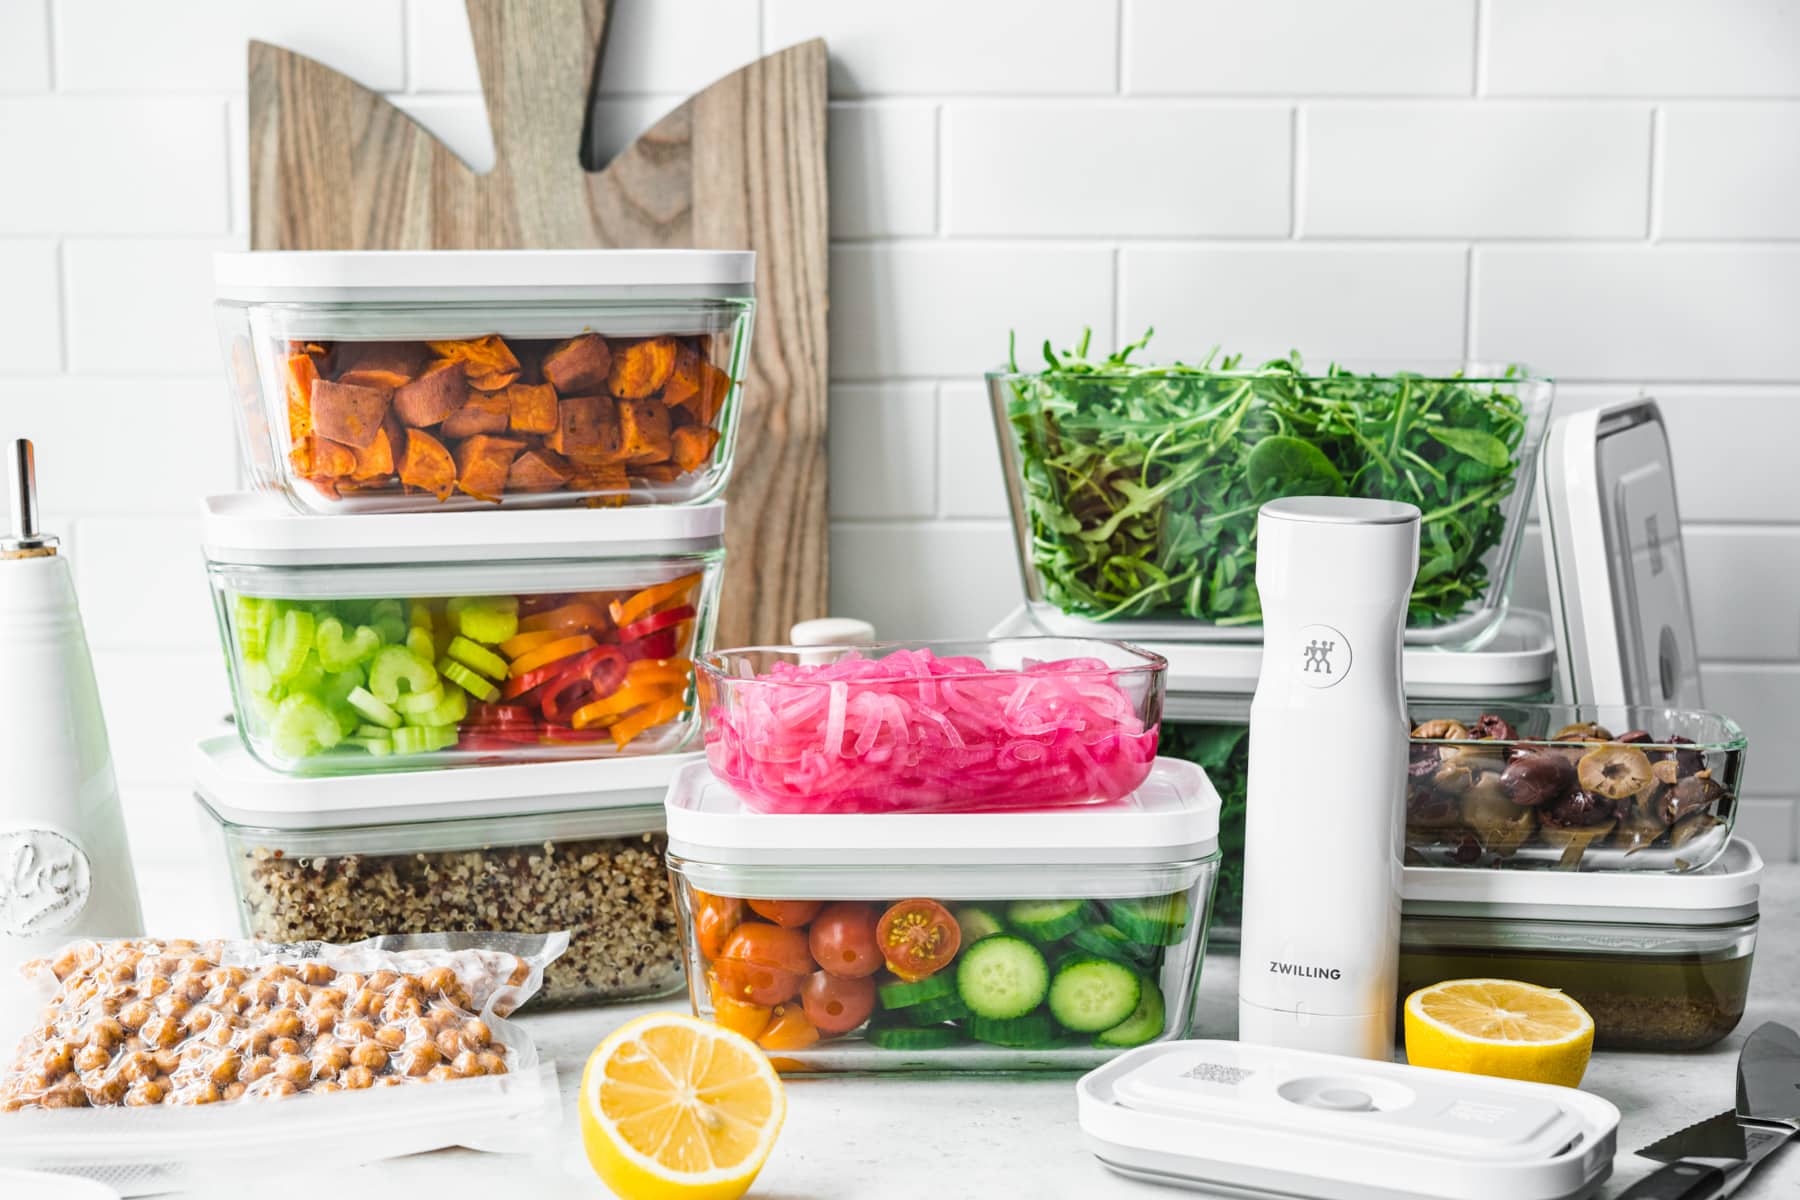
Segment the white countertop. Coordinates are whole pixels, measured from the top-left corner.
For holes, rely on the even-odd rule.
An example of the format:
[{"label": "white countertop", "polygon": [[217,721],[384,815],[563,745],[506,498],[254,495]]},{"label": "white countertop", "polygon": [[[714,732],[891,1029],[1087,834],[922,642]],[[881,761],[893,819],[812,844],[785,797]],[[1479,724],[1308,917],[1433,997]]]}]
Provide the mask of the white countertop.
[{"label": "white countertop", "polygon": [[[1181,1194],[1112,1175],[1082,1147],[1070,1076],[792,1079],[786,1127],[751,1196],[766,1200],[917,1200],[922,1197],[1050,1200],[1142,1196],[1149,1200]],[[1765,879],[1749,1010],[1735,1034],[1709,1050],[1686,1054],[1596,1053],[1582,1087],[1612,1100],[1623,1112],[1613,1176],[1599,1195],[1613,1198],[1655,1166],[1632,1151],[1732,1105],[1737,1051],[1748,1032],[1771,1018],[1800,1026],[1800,865],[1771,866]],[[329,1170],[329,1147],[307,1148],[309,1180],[290,1193],[347,1200],[363,1197],[489,1200],[515,1194],[541,1200],[606,1197],[578,1148],[573,1093],[586,1058],[606,1032],[641,1012],[679,1005],[678,1001],[521,1017],[545,1057],[556,1060],[564,1093],[563,1129],[552,1154],[539,1159],[445,1151],[343,1171]],[[1206,1036],[1234,1036],[1237,960],[1215,951],[1204,964],[1199,1028]],[[1736,1195],[1754,1200],[1800,1195],[1800,1145],[1776,1153]],[[287,1188],[259,1184],[259,1198],[290,1194]]]}]

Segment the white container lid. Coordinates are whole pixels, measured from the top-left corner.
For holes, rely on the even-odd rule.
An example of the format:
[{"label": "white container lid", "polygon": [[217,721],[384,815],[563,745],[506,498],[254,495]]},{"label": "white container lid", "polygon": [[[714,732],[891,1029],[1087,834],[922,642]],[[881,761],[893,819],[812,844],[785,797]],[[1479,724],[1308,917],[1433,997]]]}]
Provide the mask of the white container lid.
[{"label": "white container lid", "polygon": [[1753,844],[1735,837],[1718,860],[1703,870],[1686,873],[1635,871],[1565,871],[1406,867],[1403,872],[1402,894],[1405,914],[1534,920],[1707,925],[1742,919],[1757,913],[1764,863]]},{"label": "white container lid", "polygon": [[193,755],[195,791],[221,819],[237,825],[288,830],[318,829],[604,809],[639,810],[659,805],[675,774],[686,765],[705,766],[699,753],[629,756],[608,759],[515,764],[348,776],[303,777],[280,774],[255,761],[235,735],[199,740]]},{"label": "white container lid", "polygon": [[1113,1170],[1162,1183],[1214,1188],[1231,1195],[1307,1196],[1322,1200],[1559,1200],[1585,1195],[1610,1173],[1620,1113],[1610,1102],[1575,1089],[1235,1042],[1196,1040],[1159,1043],[1133,1050],[1084,1076],[1077,1084],[1079,1124],[1095,1153]]},{"label": "white container lid", "polygon": [[707,552],[723,548],[724,501],[688,506],[630,506],[610,509],[562,508],[331,515],[299,514],[273,494],[241,492],[206,499],[201,542],[210,562],[263,566],[386,565],[533,559],[538,560],[613,559]]},{"label": "white container lid", "polygon": [[1164,864],[1204,858],[1216,851],[1220,800],[1205,772],[1193,763],[1158,757],[1144,783],[1129,796],[1115,803],[1035,811],[786,815],[754,812],[701,761],[680,768],[670,786],[665,809],[671,854],[700,862],[738,866],[840,865],[918,867],[953,865]]},{"label": "white container lid", "polygon": [[302,251],[225,252],[214,255],[215,292],[221,300],[312,302],[408,300],[465,302],[486,299],[541,300],[688,298],[747,295],[754,280],[755,254],[751,251],[564,249],[556,250]]},{"label": "white container lid", "polygon": [[[1556,645],[1548,616],[1527,610],[1511,610],[1493,636],[1478,649],[1456,650],[1433,646],[1404,646],[1403,653],[1404,682],[1409,700],[1449,700],[1495,701],[1528,697],[1551,691],[1555,669]],[[1178,720],[1245,722],[1259,675],[1262,643],[1139,642],[1135,644],[1166,658],[1164,716]],[[991,637],[1029,636],[1040,632],[1026,608],[1020,606],[990,632]]]}]

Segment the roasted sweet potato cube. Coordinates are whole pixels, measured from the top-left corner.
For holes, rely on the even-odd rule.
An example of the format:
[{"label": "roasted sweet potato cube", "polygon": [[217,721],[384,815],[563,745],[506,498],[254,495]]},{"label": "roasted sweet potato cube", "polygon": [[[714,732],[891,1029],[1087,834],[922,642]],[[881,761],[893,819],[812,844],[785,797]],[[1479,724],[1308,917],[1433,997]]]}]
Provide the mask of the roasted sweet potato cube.
[{"label": "roasted sweet potato cube", "polygon": [[306,436],[296,443],[290,453],[290,462],[297,474],[310,479],[333,479],[350,476],[355,469],[356,453],[352,448],[315,434]]},{"label": "roasted sweet potato cube", "polygon": [[589,333],[570,339],[557,345],[545,355],[542,365],[543,377],[563,396],[598,392],[605,386],[612,361],[612,355],[606,341],[598,335]]},{"label": "roasted sweet potato cube", "polygon": [[404,485],[435,493],[440,500],[447,499],[456,485],[456,466],[448,450],[434,437],[420,429],[413,428],[406,431],[406,443],[399,467],[399,476]]},{"label": "roasted sweet potato cube", "polygon": [[513,383],[521,371],[520,363],[509,346],[499,335],[491,334],[479,338],[453,341],[434,341],[427,344],[440,357],[465,363],[469,385],[479,391],[497,391]]},{"label": "roasted sweet potato cube", "polygon": [[668,410],[660,401],[653,399],[621,400],[617,406],[621,439],[621,448],[628,463],[650,463],[667,461],[671,454],[671,428]]},{"label": "roasted sweet potato cube", "polygon": [[696,470],[707,461],[721,436],[717,431],[707,427],[688,425],[673,430],[671,434],[672,449],[671,456],[674,463],[683,474]]},{"label": "roasted sweet potato cube", "polygon": [[673,337],[660,336],[615,347],[607,381],[609,391],[619,399],[640,399],[651,395],[663,387],[674,369],[677,343]]},{"label": "roasted sweet potato cube", "polygon": [[358,482],[382,479],[394,473],[395,465],[391,442],[387,429],[379,430],[376,437],[369,447],[354,451],[355,463],[350,477]]},{"label": "roasted sweet potato cube", "polygon": [[554,434],[559,423],[559,411],[556,390],[549,384],[528,384],[516,383],[508,388],[504,394],[509,403],[509,427],[511,432],[522,434]]},{"label": "roasted sweet potato cube", "polygon": [[404,424],[416,427],[429,427],[437,425],[459,410],[468,398],[469,390],[464,363],[449,359],[441,359],[432,363],[415,379],[397,388],[394,395],[394,410]]},{"label": "roasted sweet potato cube", "polygon": [[506,487],[510,467],[515,457],[525,446],[525,441],[482,434],[467,438],[457,446],[454,457],[457,469],[457,483],[461,490],[477,499],[498,502]]},{"label": "roasted sweet potato cube", "polygon": [[663,388],[661,398],[665,404],[673,408],[683,405],[699,393],[701,378],[701,366],[704,361],[696,347],[689,340],[678,343],[673,369]]},{"label": "roasted sweet potato cube", "polygon": [[599,465],[624,462],[619,421],[612,401],[606,396],[563,397],[559,402],[559,421],[557,430],[546,439],[550,448],[578,463]]},{"label": "roasted sweet potato cube", "polygon": [[546,448],[532,448],[525,451],[512,462],[506,482],[506,490],[516,492],[537,492],[555,490],[564,486],[573,474],[573,466],[565,459]]},{"label": "roasted sweet potato cube", "polygon": [[288,425],[291,444],[296,445],[312,431],[311,398],[313,384],[320,378],[315,362],[311,355],[302,352],[289,355],[286,362],[287,382],[286,390]]},{"label": "roasted sweet potato cube", "polygon": [[501,434],[507,431],[511,405],[505,393],[490,393],[476,392],[471,394],[461,408],[446,418],[441,425],[442,437],[454,439],[484,434]]},{"label": "roasted sweet potato cube", "polygon": [[336,381],[370,387],[396,389],[418,377],[428,357],[425,347],[416,342],[349,342],[341,343],[335,364],[338,373]]},{"label": "roasted sweet potato cube", "polygon": [[628,500],[630,486],[623,463],[608,464],[576,464],[574,473],[567,484],[569,491],[591,493],[584,503],[589,507],[620,507]]},{"label": "roasted sweet potato cube", "polygon": [[700,389],[687,405],[694,414],[699,424],[712,426],[721,411],[732,386],[732,380],[729,374],[710,362],[702,361],[700,365]]},{"label": "roasted sweet potato cube", "polygon": [[387,413],[391,395],[389,390],[317,379],[312,384],[310,405],[313,428],[319,435],[355,448],[366,448],[373,442]]}]

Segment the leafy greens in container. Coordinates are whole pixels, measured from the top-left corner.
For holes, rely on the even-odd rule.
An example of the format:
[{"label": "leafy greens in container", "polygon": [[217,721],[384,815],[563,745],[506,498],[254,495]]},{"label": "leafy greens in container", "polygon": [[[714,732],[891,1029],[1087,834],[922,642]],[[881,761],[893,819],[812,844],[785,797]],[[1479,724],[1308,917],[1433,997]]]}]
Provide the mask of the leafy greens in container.
[{"label": "leafy greens in container", "polygon": [[1413,628],[1442,627],[1497,619],[1523,523],[1533,461],[1549,405],[1551,384],[1509,370],[1496,378],[1356,374],[1333,365],[1322,374],[1307,374],[1298,353],[1245,370],[1235,356],[1153,367],[1129,361],[1149,335],[1103,359],[1089,358],[1089,336],[1061,355],[1045,344],[1046,369],[988,376],[1024,564],[1034,599],[1086,620],[1192,619],[1218,626],[1253,626],[1262,620],[1254,575],[1256,510],[1267,500],[1294,495],[1343,495],[1408,501],[1422,510],[1421,562],[1408,617]]}]

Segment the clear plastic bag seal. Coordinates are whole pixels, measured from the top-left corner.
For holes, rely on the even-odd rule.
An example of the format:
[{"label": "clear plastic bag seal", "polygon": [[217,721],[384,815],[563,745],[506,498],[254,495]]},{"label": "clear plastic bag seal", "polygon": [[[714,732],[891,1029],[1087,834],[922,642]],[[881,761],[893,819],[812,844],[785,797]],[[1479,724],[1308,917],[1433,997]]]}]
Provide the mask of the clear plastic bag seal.
[{"label": "clear plastic bag seal", "polygon": [[540,1061],[530,1037],[504,1019],[539,988],[545,966],[567,948],[566,933],[536,935],[461,933],[383,936],[352,944],[158,941],[78,942],[31,969],[47,1003],[28,1030],[10,1030],[0,1088],[1,1165],[61,1171],[99,1180],[129,1196],[266,1175],[283,1163],[319,1165],[297,1149],[326,1156],[332,1169],[453,1146],[498,1153],[542,1153],[561,1122],[554,1064]]}]

